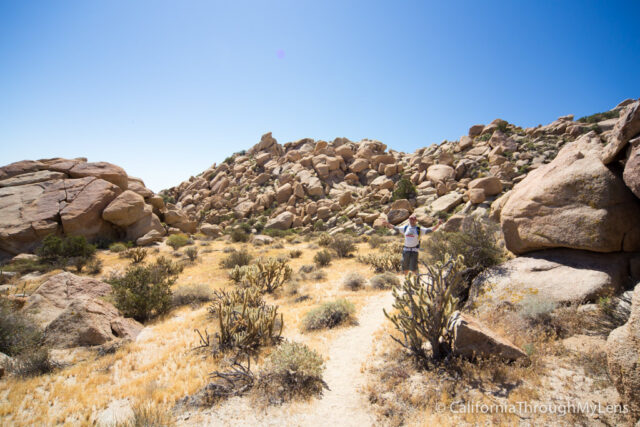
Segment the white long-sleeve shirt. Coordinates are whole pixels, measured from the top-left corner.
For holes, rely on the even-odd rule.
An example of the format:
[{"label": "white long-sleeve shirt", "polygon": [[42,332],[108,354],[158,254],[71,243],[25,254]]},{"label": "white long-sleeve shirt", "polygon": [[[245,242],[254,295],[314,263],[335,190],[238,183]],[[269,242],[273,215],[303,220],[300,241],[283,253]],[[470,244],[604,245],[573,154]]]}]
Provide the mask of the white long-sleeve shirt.
[{"label": "white long-sleeve shirt", "polygon": [[404,251],[418,251],[419,237],[426,234],[433,232],[433,228],[429,228],[417,226],[413,227],[409,225],[404,226],[394,226],[393,228],[400,233],[404,234],[405,239],[404,246]]}]

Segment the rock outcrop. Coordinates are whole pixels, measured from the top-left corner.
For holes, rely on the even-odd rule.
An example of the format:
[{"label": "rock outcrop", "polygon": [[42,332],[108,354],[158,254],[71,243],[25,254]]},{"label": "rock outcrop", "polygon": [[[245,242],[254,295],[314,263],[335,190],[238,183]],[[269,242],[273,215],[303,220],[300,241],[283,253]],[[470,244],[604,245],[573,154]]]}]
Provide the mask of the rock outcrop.
[{"label": "rock outcrop", "polygon": [[518,304],[530,296],[559,304],[595,301],[600,296],[612,295],[621,291],[629,284],[629,256],[625,254],[602,254],[566,249],[551,249],[532,253],[512,259],[498,266],[487,269],[473,281],[469,294],[469,304],[475,307],[489,310],[500,304]]},{"label": "rock outcrop", "polygon": [[144,327],[133,319],[124,318],[113,305],[102,299],[111,293],[111,286],[101,281],[64,272],[51,277],[38,288],[27,300],[22,310],[33,317],[45,331],[46,342],[53,347],[58,348],[99,345],[117,339],[134,339]]},{"label": "rock outcrop", "polygon": [[454,354],[469,358],[480,357],[496,357],[504,360],[508,360],[512,361],[520,359],[527,359],[528,357],[524,352],[508,340],[488,328],[475,319],[468,315],[456,311],[452,316],[452,320],[449,327],[453,337],[452,349]]},{"label": "rock outcrop", "polygon": [[548,248],[562,247],[600,252],[635,251],[640,249],[640,224],[637,220],[640,215],[640,203],[618,175],[602,163],[600,137],[594,133],[590,133],[563,148],[552,162],[535,170],[516,186],[501,210],[500,220],[507,248],[517,254]]},{"label": "rock outcrop", "polygon": [[63,159],[57,158],[37,161],[21,161],[0,168],[0,255],[8,256],[33,250],[45,236],[51,234],[84,236],[91,240],[102,238],[110,239],[125,238],[136,239],[154,230],[164,236],[165,232],[154,210],[161,216],[165,206],[154,193],[146,188],[140,179],[130,179],[122,168],[105,162],[90,163],[83,159]]}]

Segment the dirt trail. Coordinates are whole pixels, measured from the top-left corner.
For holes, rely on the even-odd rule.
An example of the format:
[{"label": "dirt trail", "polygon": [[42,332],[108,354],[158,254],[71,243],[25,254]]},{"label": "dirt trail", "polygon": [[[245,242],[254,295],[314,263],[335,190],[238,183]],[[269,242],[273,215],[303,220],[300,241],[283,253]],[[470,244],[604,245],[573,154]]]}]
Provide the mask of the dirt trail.
[{"label": "dirt trail", "polygon": [[207,425],[211,426],[226,425],[243,426],[268,425],[309,426],[327,425],[332,426],[371,426],[376,424],[364,396],[360,391],[365,382],[360,368],[372,349],[373,334],[385,320],[382,309],[391,307],[393,300],[391,293],[387,293],[370,297],[367,304],[358,315],[358,325],[344,329],[332,342],[329,351],[324,378],[331,390],[325,390],[323,398],[313,400],[308,403],[285,405],[278,407],[269,407],[263,411],[258,411],[247,398],[232,398],[218,407],[181,422],[187,425]]}]

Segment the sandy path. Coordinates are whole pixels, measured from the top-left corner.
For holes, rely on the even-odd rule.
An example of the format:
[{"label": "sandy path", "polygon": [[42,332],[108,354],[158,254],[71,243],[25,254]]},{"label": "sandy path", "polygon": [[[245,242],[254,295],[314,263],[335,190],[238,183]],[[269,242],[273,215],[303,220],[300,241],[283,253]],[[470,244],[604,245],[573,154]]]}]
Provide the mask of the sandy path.
[{"label": "sandy path", "polygon": [[333,341],[329,350],[329,359],[326,363],[324,378],[330,389],[325,391],[321,399],[314,399],[308,403],[304,403],[270,407],[263,411],[258,411],[247,398],[233,398],[213,409],[205,411],[187,420],[181,420],[180,424],[191,425],[228,426],[259,426],[316,426],[320,425],[347,426],[375,426],[375,419],[368,408],[365,396],[360,392],[365,380],[360,368],[372,349],[373,334],[385,320],[382,309],[391,307],[393,300],[391,293],[387,293],[370,297],[367,304],[358,315],[358,325],[344,330]]}]

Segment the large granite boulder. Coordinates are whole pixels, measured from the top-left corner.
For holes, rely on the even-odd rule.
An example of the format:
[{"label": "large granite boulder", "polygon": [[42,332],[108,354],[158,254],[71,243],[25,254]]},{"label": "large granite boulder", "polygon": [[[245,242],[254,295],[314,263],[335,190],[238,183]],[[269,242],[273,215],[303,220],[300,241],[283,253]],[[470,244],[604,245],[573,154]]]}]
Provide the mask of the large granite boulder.
[{"label": "large granite boulder", "polygon": [[122,227],[126,227],[134,223],[144,216],[145,212],[145,202],[143,197],[134,191],[127,190],[114,199],[102,212],[102,218],[105,220]]},{"label": "large granite boulder", "polygon": [[621,112],[620,116],[613,129],[609,137],[607,145],[602,152],[601,156],[603,164],[608,164],[614,161],[618,155],[624,148],[631,139],[640,134],[640,100],[626,106]]},{"label": "large granite boulder", "polygon": [[96,299],[107,296],[111,291],[111,285],[92,278],[78,276],[68,272],[64,272],[55,275],[46,280],[27,300],[23,310],[31,315],[41,326],[45,327],[61,314],[72,301],[78,299]]},{"label": "large granite boulder", "polygon": [[629,153],[625,165],[623,173],[623,179],[628,188],[633,192],[636,197],[640,198],[640,136],[630,141]]},{"label": "large granite boulder", "polygon": [[601,252],[632,251],[640,249],[640,203],[625,185],[622,179],[602,163],[600,157],[602,152],[600,138],[592,131],[573,143],[566,145],[552,162],[533,171],[521,182],[515,186],[501,211],[500,220],[507,248],[517,254],[546,248],[563,247]]},{"label": "large granite boulder", "polygon": [[96,177],[111,183],[119,187],[123,191],[127,190],[128,186],[128,177],[126,172],[120,167],[107,162],[94,162],[90,163],[80,162],[71,168],[68,173],[73,178],[92,177]]},{"label": "large granite boulder", "polygon": [[565,303],[578,303],[595,300],[600,296],[612,295],[622,290],[628,284],[629,266],[629,257],[626,253],[610,254],[601,254],[590,252],[565,249],[553,249],[532,253],[512,259],[504,263],[486,270],[474,279],[469,294],[469,305],[481,309],[490,309],[501,304],[519,304],[524,300],[531,297],[560,304]]},{"label": "large granite boulder", "polygon": [[286,211],[281,213],[275,217],[269,220],[265,225],[266,229],[272,228],[273,229],[286,230],[290,228],[294,219],[294,215],[290,212]]},{"label": "large granite boulder", "polygon": [[476,358],[497,357],[504,360],[514,361],[520,359],[528,359],[528,356],[519,348],[507,339],[499,335],[469,315],[456,312],[452,316],[449,327],[453,336],[452,349],[454,354],[469,358]]},{"label": "large granite boulder", "polygon": [[102,299],[111,293],[111,285],[95,279],[79,276],[66,272],[51,277],[38,288],[27,300],[24,306],[23,311],[31,315],[34,320],[45,329],[45,341],[54,348],[62,348],[97,345],[119,338],[134,339],[144,326],[132,319],[123,318],[113,305]]}]

